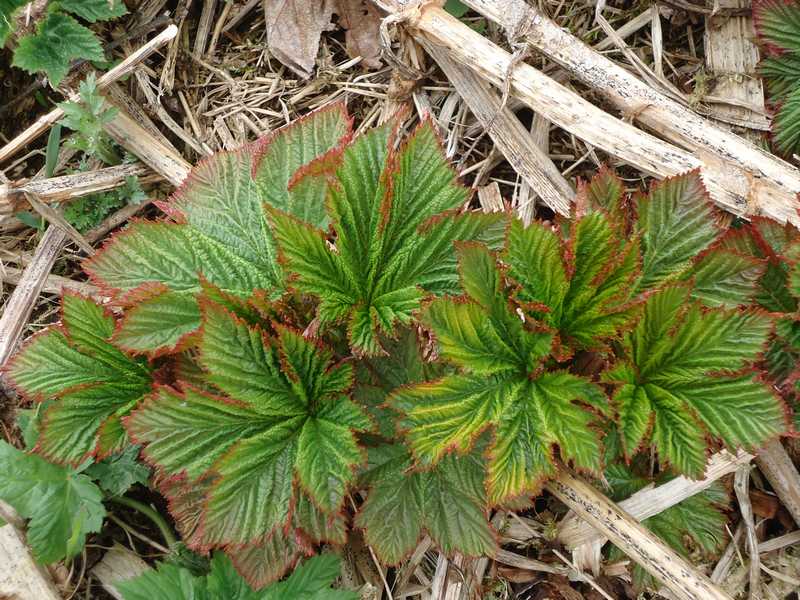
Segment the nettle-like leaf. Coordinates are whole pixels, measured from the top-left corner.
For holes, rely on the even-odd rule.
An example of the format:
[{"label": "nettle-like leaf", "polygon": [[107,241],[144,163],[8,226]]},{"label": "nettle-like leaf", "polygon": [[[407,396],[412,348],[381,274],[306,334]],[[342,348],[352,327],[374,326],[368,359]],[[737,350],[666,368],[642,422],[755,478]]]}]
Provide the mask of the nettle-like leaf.
[{"label": "nettle-like leaf", "polygon": [[15,357],[7,369],[7,374],[17,389],[26,397],[37,400],[54,400],[45,408],[36,450],[50,460],[77,465],[91,455],[103,457],[122,449],[128,441],[119,419],[129,412],[151,388],[151,369],[143,360],[131,358],[109,343],[115,324],[111,314],[91,300],[67,291],[62,298],[62,322],[60,327],[53,327],[33,337]]},{"label": "nettle-like leaf", "polygon": [[776,107],[776,112],[773,122],[773,140],[777,148],[785,154],[797,153],[800,143],[800,88],[798,84],[800,73],[800,4],[795,0],[759,0],[753,3],[754,23],[759,42],[763,45],[767,57],[760,66],[761,75],[766,79],[772,102]]},{"label": "nettle-like leaf", "polygon": [[178,599],[205,600],[357,600],[357,593],[349,591],[330,588],[340,573],[340,560],[335,555],[325,554],[306,560],[285,582],[277,583],[261,591],[254,591],[235,571],[230,560],[224,553],[214,553],[208,575],[194,575],[186,568],[167,563],[160,563],[156,570],[150,570],[134,578],[120,582],[116,585],[125,600],[174,600]]},{"label": "nettle-like leaf", "polygon": [[[511,308],[494,258],[486,248],[479,245],[462,245],[459,250],[461,281],[467,297],[435,300],[424,309],[422,319],[436,336],[442,356],[462,368],[465,373],[446,376],[440,380],[401,388],[392,395],[390,403],[403,414],[401,424],[416,460],[423,465],[438,464],[451,449],[462,455],[469,452],[479,435],[488,427],[493,427],[493,436],[488,448],[488,473],[486,484],[490,503],[499,504],[524,494],[538,491],[545,479],[555,474],[557,468],[552,448],[557,445],[563,459],[582,469],[599,473],[601,448],[598,436],[592,426],[596,414],[577,403],[583,403],[603,413],[608,409],[603,391],[588,380],[565,371],[544,371],[545,361],[550,354],[553,338],[551,333],[536,330],[525,324]],[[546,260],[542,252],[530,256]]]},{"label": "nettle-like leaf", "polygon": [[207,380],[228,396],[220,396],[188,386],[181,392],[163,386],[127,419],[127,426],[133,438],[145,445],[144,455],[169,475],[183,475],[191,481],[212,477],[199,514],[200,531],[192,542],[195,547],[257,545],[292,525],[293,517],[306,497],[314,504],[303,510],[320,511],[330,520],[341,510],[345,495],[363,458],[353,433],[373,428],[368,416],[346,394],[352,383],[352,367],[347,363],[333,363],[332,352],[302,337],[298,332],[276,324],[274,336],[247,324],[221,306],[205,302],[199,361],[208,372]]},{"label": "nettle-like leaf", "polygon": [[46,564],[73,557],[83,549],[86,536],[90,533],[99,531],[106,513],[102,501],[102,492],[87,475],[48,462],[34,454],[27,454],[0,440],[0,498],[9,503],[21,516],[28,518],[27,539],[37,561]]},{"label": "nettle-like leaf", "polygon": [[46,17],[37,25],[36,32],[21,38],[15,51],[12,64],[32,74],[40,71],[45,73],[53,86],[57,86],[68,73],[71,60],[82,59],[101,61],[105,59],[100,42],[93,32],[68,15],[50,9]]},{"label": "nettle-like leaf", "polygon": [[467,201],[467,190],[456,183],[455,174],[447,163],[432,124],[427,120],[395,151],[396,124],[386,124],[359,137],[344,152],[341,165],[336,171],[328,203],[335,240],[335,250],[330,247],[323,232],[281,211],[274,211],[272,216],[283,257],[296,277],[292,284],[299,290],[320,298],[318,313],[323,324],[345,321],[352,349],[363,356],[381,353],[379,333],[392,334],[397,323],[408,324],[425,293],[442,294],[457,290],[456,265],[453,244],[454,240],[479,240],[493,246],[501,243],[506,218],[501,214],[455,213]]},{"label": "nettle-like leaf", "polygon": [[756,310],[705,309],[689,299],[690,287],[673,283],[647,297],[642,317],[634,329],[624,338],[624,357],[604,375],[605,380],[617,386],[613,399],[616,408],[623,449],[629,457],[636,451],[649,433],[661,459],[668,462],[679,471],[693,477],[701,477],[706,461],[707,436],[720,440],[728,446],[753,448],[786,430],[784,407],[769,387],[755,376],[751,367],[763,351],[773,325],[770,315]]},{"label": "nettle-like leaf", "polygon": [[173,351],[187,345],[199,327],[201,316],[197,301],[205,281],[231,295],[246,299],[259,291],[274,299],[284,291],[284,275],[277,261],[274,237],[266,218],[265,205],[283,210],[316,226],[326,225],[323,203],[327,188],[327,173],[338,163],[342,145],[349,140],[351,123],[341,103],[311,114],[255,143],[235,151],[217,153],[196,166],[182,186],[163,207],[174,220],[139,221],[115,236],[105,248],[84,265],[91,277],[128,310],[114,338],[117,344],[133,352],[157,354]]},{"label": "nettle-like leaf", "polygon": [[355,524],[365,530],[365,540],[382,560],[390,564],[397,564],[415,549],[424,532],[447,554],[457,552],[472,556],[493,555],[496,549],[495,536],[488,522],[484,485],[485,465],[479,451],[474,451],[463,457],[450,455],[430,469],[413,470],[413,460],[403,445],[385,445],[370,450],[370,466],[364,477],[364,482],[370,489],[367,499],[358,514]]},{"label": "nettle-like leaf", "polygon": [[151,473],[147,466],[138,461],[139,448],[129,444],[122,452],[110,456],[89,466],[86,470],[87,475],[95,479],[102,489],[112,496],[119,496],[125,493],[135,484],[147,485]]},{"label": "nettle-like leaf", "polygon": [[[723,510],[729,503],[728,493],[718,481],[711,486],[700,492],[650,518],[643,520],[642,524],[681,555],[688,558],[690,551],[694,548],[701,550],[704,555],[711,556],[719,550],[726,538],[726,530],[727,518]],[[631,468],[621,464],[612,464],[605,470],[605,478],[611,489],[610,496],[613,501],[623,500],[643,488],[653,483],[651,479],[636,474]],[[641,565],[633,564],[633,581],[636,589],[652,588],[658,583]],[[609,557],[612,561],[623,559],[625,555],[616,547],[612,547]]]},{"label": "nettle-like leaf", "polygon": [[124,3],[120,0],[59,0],[59,7],[66,11],[70,12],[91,23],[108,20],[120,17],[124,15],[128,12]]}]

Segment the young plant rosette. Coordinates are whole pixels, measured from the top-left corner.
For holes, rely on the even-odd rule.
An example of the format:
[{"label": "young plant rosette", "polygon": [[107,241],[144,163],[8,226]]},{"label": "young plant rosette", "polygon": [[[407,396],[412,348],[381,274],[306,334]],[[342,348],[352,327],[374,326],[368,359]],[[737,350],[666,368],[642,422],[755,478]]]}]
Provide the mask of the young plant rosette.
[{"label": "young plant rosette", "polygon": [[[506,213],[483,214],[468,209],[469,192],[458,183],[429,120],[404,137],[396,121],[355,136],[342,104],[320,110],[239,151],[219,153],[199,164],[163,208],[165,219],[134,222],[85,263],[86,270],[121,313],[118,318],[86,298],[66,294],[62,324],[32,338],[8,369],[22,394],[47,403],[38,451],[50,461],[74,464],[137,444],[156,472],[153,483],[165,496],[184,542],[199,552],[223,548],[246,579],[257,588],[280,577],[303,555],[346,542],[349,527],[357,527],[382,561],[397,565],[426,533],[444,552],[492,556],[498,543],[488,520],[493,507],[524,506],[565,463],[593,476],[603,473],[603,438],[612,430],[623,463],[643,448],[654,447],[663,470],[699,478],[708,453],[718,446],[753,448],[788,430],[786,406],[764,379],[764,351],[783,342],[773,330],[776,316],[791,330],[796,309],[794,267],[766,252],[764,221],[725,230],[696,172],[657,183],[646,195],[628,198],[619,179],[606,170],[580,189],[572,220],[526,226]],[[778,268],[785,276],[786,294],[793,301],[778,308],[760,303]],[[794,233],[787,230],[780,253],[796,256]]]}]

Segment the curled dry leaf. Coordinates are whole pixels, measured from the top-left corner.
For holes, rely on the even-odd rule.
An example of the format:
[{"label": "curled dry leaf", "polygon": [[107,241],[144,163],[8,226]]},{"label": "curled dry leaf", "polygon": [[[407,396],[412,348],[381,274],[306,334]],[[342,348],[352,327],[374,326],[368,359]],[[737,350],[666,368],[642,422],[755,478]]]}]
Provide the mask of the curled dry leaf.
[{"label": "curled dry leaf", "polygon": [[338,6],[336,11],[340,18],[340,24],[346,31],[346,46],[348,54],[354,58],[359,56],[363,58],[362,65],[371,68],[377,68],[381,66],[380,55],[381,51],[379,30],[381,21],[381,17],[375,6],[366,0],[338,0]]},{"label": "curled dry leaf", "polygon": [[324,0],[320,2],[305,2],[301,0],[262,0],[266,19],[268,47],[274,57],[301,77],[308,78],[313,72],[322,32],[330,28],[332,15],[335,11],[339,15],[341,27],[346,30],[347,53],[352,57],[362,57],[364,67],[377,68],[381,66],[380,55],[381,51],[379,32],[381,17],[376,7],[366,0]]},{"label": "curled dry leaf", "polygon": [[309,2],[302,0],[262,0],[266,22],[268,47],[273,56],[283,64],[302,77],[307,78],[311,76],[315,64],[321,33],[330,26],[334,5],[334,0],[324,0],[320,2]]}]

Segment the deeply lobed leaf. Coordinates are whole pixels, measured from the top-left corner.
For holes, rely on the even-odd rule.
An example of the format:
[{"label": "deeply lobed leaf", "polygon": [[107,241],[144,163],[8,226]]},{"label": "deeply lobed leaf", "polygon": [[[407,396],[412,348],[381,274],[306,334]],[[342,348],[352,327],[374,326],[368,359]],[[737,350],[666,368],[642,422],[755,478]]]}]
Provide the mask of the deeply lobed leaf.
[{"label": "deeply lobed leaf", "polygon": [[182,393],[163,387],[126,422],[133,437],[145,444],[144,454],[168,474],[177,475],[185,472],[190,481],[214,474],[214,481],[207,491],[201,515],[202,533],[197,545],[248,544],[266,537],[289,523],[300,497],[295,481],[326,515],[337,513],[362,458],[353,434],[373,426],[362,410],[345,395],[353,377],[349,365],[333,364],[331,352],[312,343],[293,331],[279,326],[274,337],[246,324],[216,304],[203,304],[204,324],[200,341],[200,363],[208,372],[208,380],[230,397],[221,397],[187,386]]},{"label": "deeply lobed leaf", "polygon": [[392,123],[379,127],[359,137],[345,151],[330,194],[329,210],[336,237],[336,252],[328,247],[323,233],[278,211],[273,216],[280,247],[291,271],[296,274],[295,288],[320,298],[319,317],[323,324],[346,320],[351,346],[358,354],[373,355],[381,352],[379,333],[392,334],[397,323],[409,323],[425,292],[440,294],[456,289],[457,279],[453,242],[457,240],[480,240],[495,246],[502,240],[504,219],[502,215],[444,214],[464,205],[467,192],[456,183],[454,173],[445,160],[432,125],[425,121],[396,153],[392,151],[395,133]]},{"label": "deeply lobed leaf", "polygon": [[427,533],[443,552],[450,554],[456,551],[469,556],[493,555],[496,548],[496,542],[486,514],[486,494],[483,486],[484,462],[479,452],[475,451],[463,457],[448,456],[430,470],[412,471],[412,460],[406,449],[399,445],[375,447],[370,453],[369,467],[363,478],[370,488],[367,499],[358,514],[355,525],[365,529],[365,539],[381,559],[390,564],[397,564],[416,548],[423,533]]},{"label": "deeply lobed leaf", "polygon": [[716,309],[703,310],[697,304],[687,303],[689,288],[673,284],[653,294],[647,300],[641,320],[625,340],[628,363],[622,362],[606,374],[606,379],[619,385],[613,398],[619,415],[620,434],[626,454],[631,455],[639,446],[650,429],[660,457],[682,472],[694,477],[701,477],[705,464],[705,435],[709,434],[730,446],[757,447],[786,428],[783,405],[777,397],[747,369],[758,359],[766,344],[772,325],[771,317],[761,312]]},{"label": "deeply lobed leaf", "polygon": [[128,357],[109,342],[115,326],[114,319],[106,310],[89,299],[67,292],[62,301],[62,324],[60,328],[52,328],[32,338],[8,366],[8,375],[19,391],[28,397],[40,400],[55,399],[45,410],[37,450],[53,461],[76,465],[92,454],[103,456],[124,448],[126,437],[119,420],[151,389],[150,368],[142,361]]},{"label": "deeply lobed leaf", "polygon": [[442,355],[462,367],[467,374],[447,376],[440,380],[401,388],[391,396],[391,404],[404,415],[401,423],[416,459],[423,464],[437,464],[451,449],[462,455],[469,451],[480,434],[489,426],[495,430],[487,452],[488,460],[487,488],[490,503],[498,504],[523,494],[537,491],[545,479],[553,475],[556,468],[551,448],[558,444],[563,459],[587,470],[599,471],[600,442],[592,427],[594,415],[574,402],[579,401],[602,410],[606,408],[602,391],[587,380],[564,371],[541,372],[542,360],[549,354],[552,335],[545,333],[525,330],[521,322],[509,309],[493,259],[486,248],[467,246],[460,253],[462,284],[468,295],[467,300],[439,299],[430,304],[424,319],[440,342]]},{"label": "deeply lobed leaf", "polygon": [[[156,354],[179,350],[201,324],[197,298],[205,281],[227,293],[246,299],[258,291],[277,298],[284,290],[284,275],[277,261],[274,237],[266,219],[265,205],[281,208],[318,226],[324,224],[322,201],[327,185],[326,170],[308,168],[320,159],[337,164],[341,146],[349,139],[351,123],[342,105],[337,104],[301,119],[254,144],[235,151],[219,153],[197,165],[181,187],[164,207],[175,221],[136,222],[87,262],[85,268],[93,278],[129,308],[117,337],[119,344],[134,352]],[[303,184],[292,187],[290,180],[304,168]],[[315,195],[308,191],[312,187],[318,191]]]}]

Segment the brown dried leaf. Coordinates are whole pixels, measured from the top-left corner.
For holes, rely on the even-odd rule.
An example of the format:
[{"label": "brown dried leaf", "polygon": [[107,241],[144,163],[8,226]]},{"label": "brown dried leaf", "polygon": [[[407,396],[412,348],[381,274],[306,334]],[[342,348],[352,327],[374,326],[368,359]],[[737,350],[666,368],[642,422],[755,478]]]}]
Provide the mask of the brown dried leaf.
[{"label": "brown dried leaf", "polygon": [[262,0],[265,16],[268,47],[273,56],[283,64],[303,78],[309,78],[313,72],[322,32],[330,26],[335,0],[325,0],[309,2],[308,0]]},{"label": "brown dried leaf", "polygon": [[381,17],[375,6],[366,0],[338,0],[338,7],[336,11],[340,18],[340,23],[346,31],[346,46],[349,56],[354,58],[359,56],[363,58],[362,65],[371,68],[379,68],[381,64],[380,29]]}]

